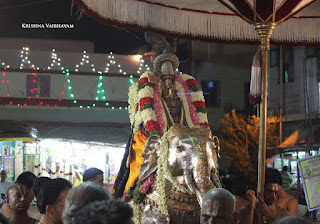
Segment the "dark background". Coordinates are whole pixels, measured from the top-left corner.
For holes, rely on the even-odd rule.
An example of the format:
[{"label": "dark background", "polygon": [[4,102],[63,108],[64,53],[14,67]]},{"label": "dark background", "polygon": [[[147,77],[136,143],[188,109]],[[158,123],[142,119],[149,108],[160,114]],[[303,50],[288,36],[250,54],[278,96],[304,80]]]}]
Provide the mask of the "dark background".
[{"label": "dark background", "polygon": [[[95,43],[95,53],[108,53],[111,51],[117,54],[130,54],[141,53],[141,49],[145,49],[148,47],[144,37],[144,33],[131,29],[126,30],[100,24],[84,14],[72,0],[0,0],[0,37],[23,38],[59,39],[78,40],[89,40]],[[21,29],[21,23],[69,23],[74,24],[75,29]]]}]

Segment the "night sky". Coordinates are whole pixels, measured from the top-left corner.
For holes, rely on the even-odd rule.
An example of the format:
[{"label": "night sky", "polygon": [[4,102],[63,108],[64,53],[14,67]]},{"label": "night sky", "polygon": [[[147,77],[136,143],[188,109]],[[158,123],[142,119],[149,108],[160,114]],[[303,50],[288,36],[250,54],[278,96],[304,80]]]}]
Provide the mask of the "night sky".
[{"label": "night sky", "polygon": [[[143,32],[139,32],[132,29],[128,30],[120,29],[100,24],[94,21],[94,20],[83,13],[81,17],[80,11],[76,4],[72,4],[72,0],[2,0],[0,3],[0,37],[29,38],[83,40],[89,40],[95,42],[95,53],[108,53],[111,51],[118,54],[124,54],[141,53],[141,48],[146,48],[146,43]],[[61,23],[74,24],[75,29],[21,29],[21,23]]]}]

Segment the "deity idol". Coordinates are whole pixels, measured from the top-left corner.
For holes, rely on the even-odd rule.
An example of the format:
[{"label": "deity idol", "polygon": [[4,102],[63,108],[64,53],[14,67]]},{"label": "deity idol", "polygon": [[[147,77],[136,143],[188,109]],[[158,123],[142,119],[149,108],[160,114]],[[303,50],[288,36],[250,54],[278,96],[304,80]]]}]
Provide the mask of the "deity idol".
[{"label": "deity idol", "polygon": [[217,158],[219,154],[219,142],[217,137],[212,135],[208,123],[205,103],[202,91],[198,83],[192,76],[185,74],[173,74],[179,64],[179,59],[173,54],[168,53],[158,56],[154,61],[155,73],[148,71],[141,75],[139,82],[132,85],[129,91],[129,110],[132,129],[132,135],[127,145],[126,152],[112,192],[115,198],[122,198],[129,200],[133,198],[136,223],[199,223],[200,207],[202,203],[202,196],[211,189],[221,187],[218,176],[218,167]]}]

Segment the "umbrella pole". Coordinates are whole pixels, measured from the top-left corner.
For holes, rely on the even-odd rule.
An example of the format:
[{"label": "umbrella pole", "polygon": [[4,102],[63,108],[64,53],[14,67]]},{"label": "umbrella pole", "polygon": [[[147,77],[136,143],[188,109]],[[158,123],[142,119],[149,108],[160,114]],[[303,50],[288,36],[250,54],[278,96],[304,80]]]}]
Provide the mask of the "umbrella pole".
[{"label": "umbrella pole", "polygon": [[[261,44],[261,54],[262,58],[261,67],[261,81],[262,95],[261,93],[262,100],[260,108],[260,124],[259,141],[258,164],[258,185],[257,192],[259,197],[263,198],[264,193],[265,175],[266,150],[266,141],[267,119],[267,95],[268,81],[267,77],[268,73],[268,52],[270,49],[270,38],[275,27],[275,23],[266,22],[264,23],[255,23],[254,25],[255,29],[258,34],[260,38]],[[258,224],[263,223],[262,217],[259,217]]]}]

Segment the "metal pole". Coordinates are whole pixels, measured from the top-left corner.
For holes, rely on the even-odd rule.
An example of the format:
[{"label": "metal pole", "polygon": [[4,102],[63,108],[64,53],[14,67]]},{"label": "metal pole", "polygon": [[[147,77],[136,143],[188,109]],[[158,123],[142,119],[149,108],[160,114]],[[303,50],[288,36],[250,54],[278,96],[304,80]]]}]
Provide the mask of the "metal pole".
[{"label": "metal pole", "polygon": [[265,178],[265,167],[266,149],[266,145],[267,115],[267,84],[268,86],[267,75],[268,55],[268,51],[267,49],[263,49],[261,50],[262,60],[262,69],[261,74],[262,88],[262,100],[260,110],[260,123],[259,142],[258,163],[258,196],[263,197]]},{"label": "metal pole", "polygon": [[[260,38],[261,44],[261,54],[262,58],[261,69],[261,80],[262,96],[261,94],[262,99],[260,111],[260,124],[259,141],[258,164],[258,185],[257,192],[259,197],[263,198],[264,194],[265,174],[266,149],[266,141],[267,119],[267,92],[268,82],[267,78],[268,72],[268,52],[270,49],[270,37],[276,25],[275,23],[265,22],[255,23],[254,25],[255,29],[258,34]],[[260,215],[258,218],[258,223],[261,224],[263,223],[263,217]]]}]

